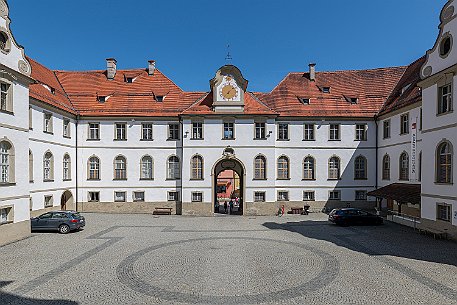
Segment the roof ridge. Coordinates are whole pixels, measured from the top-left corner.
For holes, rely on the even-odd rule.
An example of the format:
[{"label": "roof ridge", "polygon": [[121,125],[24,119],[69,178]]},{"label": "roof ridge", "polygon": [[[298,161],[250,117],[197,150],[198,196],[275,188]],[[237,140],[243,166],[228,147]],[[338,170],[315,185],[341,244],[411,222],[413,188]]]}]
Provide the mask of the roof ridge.
[{"label": "roof ridge", "polygon": [[[209,92],[204,92],[196,101],[189,106],[183,110],[182,110],[180,114],[182,114],[186,111],[193,107],[198,103],[200,102],[208,96],[211,92],[212,91],[207,91]],[[184,92],[183,90],[183,93],[187,93],[189,92]]]},{"label": "roof ridge", "polygon": [[69,97],[65,89],[60,81],[60,80],[55,72],[56,71],[51,70],[53,74],[63,91],[64,95],[71,105],[74,111],[78,114],[79,114],[79,112],[76,108],[74,104]]},{"label": "roof ridge", "polygon": [[258,102],[269,110],[277,114],[280,114],[277,111],[271,108],[267,105],[251,92],[249,91],[246,92],[249,94]]},{"label": "roof ridge", "polygon": [[[351,72],[361,72],[366,71],[385,70],[391,70],[395,69],[404,68],[408,67],[410,65],[404,65],[400,66],[397,66],[383,67],[364,69],[354,69],[344,70],[324,71],[316,71],[316,74],[323,73],[332,73]],[[288,74],[303,74],[309,72],[307,71],[303,72],[291,72]]]}]

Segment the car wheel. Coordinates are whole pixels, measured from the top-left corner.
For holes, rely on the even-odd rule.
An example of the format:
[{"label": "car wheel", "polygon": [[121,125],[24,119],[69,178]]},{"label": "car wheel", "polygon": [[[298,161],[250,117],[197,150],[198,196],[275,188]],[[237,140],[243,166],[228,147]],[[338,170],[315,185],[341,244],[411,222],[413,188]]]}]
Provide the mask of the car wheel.
[{"label": "car wheel", "polygon": [[63,224],[59,226],[59,233],[64,234],[66,234],[70,232],[70,227],[68,225],[64,224]]}]

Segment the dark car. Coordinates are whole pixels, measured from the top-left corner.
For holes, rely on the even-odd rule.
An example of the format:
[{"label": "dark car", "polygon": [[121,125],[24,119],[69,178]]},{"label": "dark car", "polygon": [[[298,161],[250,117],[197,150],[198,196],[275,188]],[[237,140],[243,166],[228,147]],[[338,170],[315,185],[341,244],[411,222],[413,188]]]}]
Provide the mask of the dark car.
[{"label": "dark car", "polygon": [[343,208],[339,209],[333,209],[329,214],[328,220],[338,225],[379,225],[383,223],[383,218],[377,215],[355,208]]},{"label": "dark car", "polygon": [[31,227],[32,231],[37,230],[55,230],[60,233],[64,234],[68,233],[73,230],[78,230],[82,229],[85,225],[85,218],[76,211],[51,211],[43,214],[37,217],[31,218]]}]

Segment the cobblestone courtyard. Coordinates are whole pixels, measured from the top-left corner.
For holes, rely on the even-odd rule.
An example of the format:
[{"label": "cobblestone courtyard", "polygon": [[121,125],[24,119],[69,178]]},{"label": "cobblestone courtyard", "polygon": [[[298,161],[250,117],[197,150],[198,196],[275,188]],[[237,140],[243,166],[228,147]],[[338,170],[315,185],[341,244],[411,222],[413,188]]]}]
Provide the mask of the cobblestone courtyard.
[{"label": "cobblestone courtyard", "polygon": [[181,303],[204,304],[457,304],[457,243],[439,240],[416,234],[412,230],[392,224],[370,227],[337,227],[326,222],[326,214],[315,213],[307,216],[288,215],[283,218],[222,216],[201,218],[174,216],[86,214],[87,226],[84,231],[63,235],[55,233],[34,233],[32,237],[0,248],[0,304],[177,304]]}]

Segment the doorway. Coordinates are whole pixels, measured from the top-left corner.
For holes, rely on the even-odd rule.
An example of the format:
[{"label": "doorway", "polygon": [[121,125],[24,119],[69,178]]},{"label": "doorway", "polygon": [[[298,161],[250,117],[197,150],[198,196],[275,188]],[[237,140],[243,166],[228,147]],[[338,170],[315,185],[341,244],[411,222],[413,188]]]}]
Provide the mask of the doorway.
[{"label": "doorway", "polygon": [[74,204],[73,196],[71,192],[68,190],[67,190],[62,194],[61,199],[61,206],[60,206],[62,211],[67,210],[75,210],[76,208]]},{"label": "doorway", "polygon": [[241,162],[232,158],[230,159],[223,159],[216,163],[213,175],[214,179],[213,184],[213,211],[215,214],[236,215],[244,215],[244,167]]}]

